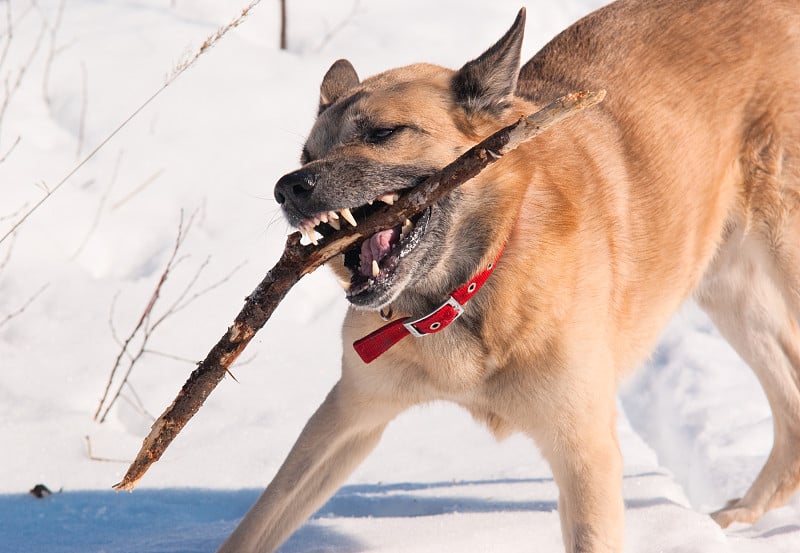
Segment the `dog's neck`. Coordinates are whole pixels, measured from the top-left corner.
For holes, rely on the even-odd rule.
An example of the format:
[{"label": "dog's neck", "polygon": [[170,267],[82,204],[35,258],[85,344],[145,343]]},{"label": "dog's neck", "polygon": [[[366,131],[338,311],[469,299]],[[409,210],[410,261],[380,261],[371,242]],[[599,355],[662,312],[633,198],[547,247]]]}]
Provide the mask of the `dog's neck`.
[{"label": "dog's neck", "polygon": [[494,258],[482,265],[473,277],[450,293],[448,298],[436,308],[417,318],[407,317],[395,320],[381,327],[353,344],[354,348],[364,362],[369,363],[384,353],[396,343],[409,336],[419,338],[445,330],[448,326],[456,321],[467,309],[466,305],[482,288],[494,271],[502,255],[505,245],[503,244]]}]

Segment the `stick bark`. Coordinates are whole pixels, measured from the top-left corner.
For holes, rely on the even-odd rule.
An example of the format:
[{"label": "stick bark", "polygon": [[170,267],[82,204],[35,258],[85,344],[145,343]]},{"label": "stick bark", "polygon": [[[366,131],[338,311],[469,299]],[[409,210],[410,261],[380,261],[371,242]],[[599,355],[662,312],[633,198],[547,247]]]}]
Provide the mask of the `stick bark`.
[{"label": "stick bark", "polygon": [[359,241],[381,230],[392,228],[437,202],[452,190],[478,175],[483,169],[520,145],[538,135],[556,123],[603,100],[605,90],[594,92],[577,92],[559,98],[539,111],[498,131],[463,154],[458,159],[416,187],[406,192],[392,205],[387,205],[370,215],[365,222],[353,228],[342,223],[341,230],[321,239],[316,247],[300,245],[300,232],[290,234],[281,258],[245,301],[245,305],[227,331],[189,377],[173,402],[154,423],[139,452],[121,482],[112,486],[117,490],[132,490],[150,466],[158,460],[175,437],[198,410],[254,336],[264,325],[287,293],[300,279]]}]

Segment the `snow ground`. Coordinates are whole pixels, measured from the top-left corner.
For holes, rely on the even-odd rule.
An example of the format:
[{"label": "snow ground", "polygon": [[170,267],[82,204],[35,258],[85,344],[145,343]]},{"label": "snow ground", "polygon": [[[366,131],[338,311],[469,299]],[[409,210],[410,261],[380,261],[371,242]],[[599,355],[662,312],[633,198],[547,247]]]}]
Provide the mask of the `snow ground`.
[{"label": "snow ground", "polygon": [[[337,286],[323,270],[305,279],[289,296],[234,370],[239,384],[226,379],[132,495],[110,492],[128,463],[89,459],[86,436],[96,457],[131,460],[152,420],[173,398],[192,366],[224,331],[248,293],[278,257],[287,230],[270,195],[275,179],[295,167],[303,137],[314,117],[319,80],[333,60],[347,56],[364,76],[390,67],[423,60],[456,67],[488,47],[511,24],[520,2],[385,0],[381,2],[290,0],[289,51],[277,51],[277,2],[267,2],[163,92],[36,212],[0,250],[0,552],[210,552],[227,535],[278,467],[303,424],[338,376],[338,327],[346,305]],[[12,93],[0,123],[0,175],[0,235],[132,111],[163,84],[166,74],[242,8],[241,2],[200,0],[66,0],[58,23],[60,0],[5,0],[0,21],[0,75]],[[771,443],[771,416],[756,380],[692,304],[673,320],[652,358],[621,390],[621,440],[626,460],[627,548],[633,552],[800,552],[800,498],[755,524],[722,531],[704,514],[745,491],[765,459]],[[547,466],[529,441],[517,436],[498,444],[467,415],[451,405],[437,404],[410,411],[390,426],[381,445],[335,497],[281,549],[285,552],[561,551],[556,491]],[[140,317],[173,247],[181,210],[196,217],[182,250],[187,256],[171,274],[155,312],[159,316],[208,258],[196,290],[227,280],[160,325],[105,424],[91,420],[119,348],[111,329],[123,340]],[[524,56],[532,54],[561,28],[605,2],[596,0],[530,1]],[[39,482],[63,492],[38,500],[26,492]]]}]

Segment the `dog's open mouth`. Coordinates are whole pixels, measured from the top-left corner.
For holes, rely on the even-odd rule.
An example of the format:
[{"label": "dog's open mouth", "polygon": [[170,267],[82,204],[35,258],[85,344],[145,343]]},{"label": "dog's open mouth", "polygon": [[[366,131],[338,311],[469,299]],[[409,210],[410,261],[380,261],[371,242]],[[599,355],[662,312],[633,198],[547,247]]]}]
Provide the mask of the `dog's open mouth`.
[{"label": "dog's open mouth", "polygon": [[[370,304],[372,299],[381,295],[393,285],[395,275],[401,260],[416,248],[425,233],[431,212],[431,207],[423,212],[390,229],[377,232],[344,252],[344,264],[351,273],[350,281],[344,285],[348,299],[353,303],[365,305]],[[311,243],[317,243],[315,232],[326,236],[339,229],[343,223],[355,226],[366,218],[380,206],[377,202],[392,204],[399,196],[393,193],[384,195],[374,201],[360,207],[328,212],[303,221],[298,226],[301,232]]]},{"label": "dog's open mouth", "polygon": [[347,296],[353,301],[359,295],[365,296],[388,289],[393,283],[395,273],[401,260],[416,248],[425,232],[430,215],[430,207],[428,210],[401,225],[374,234],[355,247],[345,252],[345,265],[352,273]]}]

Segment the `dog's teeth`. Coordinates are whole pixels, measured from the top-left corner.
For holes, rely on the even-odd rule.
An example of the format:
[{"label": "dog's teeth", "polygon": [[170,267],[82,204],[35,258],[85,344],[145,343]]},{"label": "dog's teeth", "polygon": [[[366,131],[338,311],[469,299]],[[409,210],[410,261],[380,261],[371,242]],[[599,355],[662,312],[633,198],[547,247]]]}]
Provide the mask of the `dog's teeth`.
[{"label": "dog's teeth", "polygon": [[354,227],[356,227],[357,223],[351,212],[349,208],[345,208],[340,211],[341,214],[344,219]]},{"label": "dog's teeth", "polygon": [[318,239],[315,231],[312,226],[311,228],[310,224],[304,224],[298,227],[299,232],[300,232],[302,237],[306,239],[307,242],[314,245],[318,245]]},{"label": "dog's teeth", "polygon": [[372,274],[373,278],[377,278],[380,272],[380,270],[379,265],[377,260],[373,260],[371,270],[372,268]]},{"label": "dog's teeth", "polygon": [[409,232],[413,231],[415,227],[413,222],[409,219],[406,219],[403,224],[402,228],[404,232],[404,233],[408,234]]},{"label": "dog's teeth", "polygon": [[342,280],[337,280],[338,283],[342,288],[346,293],[351,288],[351,284],[350,281]]},{"label": "dog's teeth", "polygon": [[340,230],[341,226],[339,222],[339,215],[334,211],[328,211],[325,215],[327,223],[336,230]]},{"label": "dog's teeth", "polygon": [[385,203],[389,205],[393,205],[395,201],[399,199],[399,195],[395,193],[388,193],[378,198],[378,200]]},{"label": "dog's teeth", "polygon": [[322,213],[317,217],[321,223],[328,223],[329,220],[328,217],[327,213]]},{"label": "dog's teeth", "polygon": [[408,219],[406,219],[402,226],[400,235],[402,240],[411,233],[414,229],[414,224]]}]

